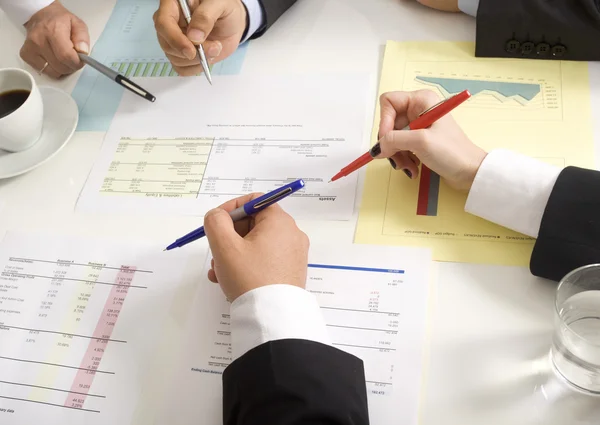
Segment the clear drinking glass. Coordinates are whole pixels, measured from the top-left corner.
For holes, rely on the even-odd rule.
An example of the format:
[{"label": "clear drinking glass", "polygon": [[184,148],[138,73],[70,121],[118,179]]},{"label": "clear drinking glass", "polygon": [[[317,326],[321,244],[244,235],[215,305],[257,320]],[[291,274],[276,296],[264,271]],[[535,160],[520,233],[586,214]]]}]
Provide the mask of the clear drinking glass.
[{"label": "clear drinking glass", "polygon": [[[591,395],[600,395],[600,264],[583,266],[571,272],[562,279],[558,287],[555,305],[555,325],[551,355],[552,362],[556,372],[578,390]],[[600,416],[597,421],[600,425]]]}]

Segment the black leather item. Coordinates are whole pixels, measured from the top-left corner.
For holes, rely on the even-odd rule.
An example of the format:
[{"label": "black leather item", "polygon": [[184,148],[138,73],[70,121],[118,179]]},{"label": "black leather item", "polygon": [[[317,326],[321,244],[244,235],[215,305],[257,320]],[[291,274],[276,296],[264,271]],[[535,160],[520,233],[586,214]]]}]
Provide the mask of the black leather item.
[{"label": "black leather item", "polygon": [[[477,15],[476,46],[476,56],[483,57],[525,58],[592,61],[600,60],[600,48],[598,44],[600,37],[600,0],[480,0]],[[529,54],[529,47],[522,47],[529,42],[536,45]],[[550,51],[547,55],[540,46],[550,46]]]},{"label": "black leather item", "polygon": [[252,39],[257,38],[264,34],[279,18],[284,13],[297,1],[295,0],[259,0],[265,17],[265,26],[261,28],[251,37]]},{"label": "black leather item", "polygon": [[333,347],[307,340],[289,339],[268,342],[255,348],[233,362],[223,373],[223,425],[369,425],[367,398],[363,361],[356,357]]},{"label": "black leather item", "polygon": [[563,278],[567,273],[581,266],[600,262],[600,172],[573,167],[567,167],[561,172],[553,189],[543,215],[538,238],[534,248],[530,263],[531,272],[535,275],[557,281]]}]

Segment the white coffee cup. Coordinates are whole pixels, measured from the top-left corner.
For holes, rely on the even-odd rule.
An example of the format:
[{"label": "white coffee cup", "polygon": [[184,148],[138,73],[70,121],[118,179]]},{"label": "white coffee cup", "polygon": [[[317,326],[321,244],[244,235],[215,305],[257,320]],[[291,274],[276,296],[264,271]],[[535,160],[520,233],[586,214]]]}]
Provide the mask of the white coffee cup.
[{"label": "white coffee cup", "polygon": [[33,146],[39,139],[41,135],[43,123],[43,105],[41,95],[33,76],[25,70],[14,68],[0,69],[0,96],[4,93],[16,90],[24,90],[29,91],[29,95],[25,102],[13,112],[1,118],[0,119],[0,148],[12,152],[17,152],[25,150]]}]

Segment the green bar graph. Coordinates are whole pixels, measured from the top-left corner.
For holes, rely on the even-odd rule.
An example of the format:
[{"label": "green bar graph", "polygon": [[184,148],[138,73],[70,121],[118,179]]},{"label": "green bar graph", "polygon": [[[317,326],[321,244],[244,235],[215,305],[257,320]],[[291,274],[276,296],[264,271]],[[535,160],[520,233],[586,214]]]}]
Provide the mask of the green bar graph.
[{"label": "green bar graph", "polygon": [[[127,77],[174,77],[178,76],[177,72],[174,70],[169,62],[158,61],[136,62],[124,61],[122,62],[111,62],[110,67]],[[211,70],[214,70],[214,66],[211,66]]]},{"label": "green bar graph", "polygon": [[146,62],[111,62],[110,67],[127,77],[154,77],[163,76],[174,77],[178,76],[177,72],[173,70],[171,64],[167,62],[150,61]]},{"label": "green bar graph", "polygon": [[140,63],[139,63],[135,72],[134,76],[139,77],[142,72],[146,66],[146,64]]}]

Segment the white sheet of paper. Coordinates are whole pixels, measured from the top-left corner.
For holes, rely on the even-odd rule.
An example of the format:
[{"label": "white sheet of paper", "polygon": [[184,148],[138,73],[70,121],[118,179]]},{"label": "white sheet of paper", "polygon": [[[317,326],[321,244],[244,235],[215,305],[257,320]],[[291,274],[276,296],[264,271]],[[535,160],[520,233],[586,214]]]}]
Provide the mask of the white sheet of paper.
[{"label": "white sheet of paper", "polygon": [[[431,252],[425,249],[356,245],[338,246],[312,246],[310,250],[307,289],[315,295],[321,307],[334,346],[357,356],[364,361],[371,423],[379,425],[416,424],[421,383],[423,342],[425,334]],[[222,372],[231,361],[229,305],[218,286],[206,280],[199,284],[189,324],[181,364],[174,374],[172,388],[165,400],[165,413],[157,419],[157,424],[167,423],[171,425],[222,424]]]},{"label": "white sheet of paper", "polygon": [[25,234],[8,233],[0,245],[0,424],[5,425],[40,424],[51,425],[85,424],[89,425],[130,424],[141,395],[153,376],[148,373],[148,362],[156,356],[162,326],[177,288],[186,282],[182,278],[187,256],[184,250],[165,254],[159,246],[120,244],[84,239],[41,237]]},{"label": "white sheet of paper", "polygon": [[353,211],[358,173],[328,184],[331,177],[362,153],[367,104],[366,76],[325,76],[254,77],[242,76],[222,77],[212,86],[198,84],[197,79],[166,79],[140,78],[138,82],[158,98],[154,104],[134,96],[124,96],[95,164],[77,204],[79,211],[97,212],[202,215],[210,209],[234,197],[253,192],[267,192],[301,177],[306,183],[305,189],[283,201],[282,206],[295,217],[340,220],[350,219]]}]

